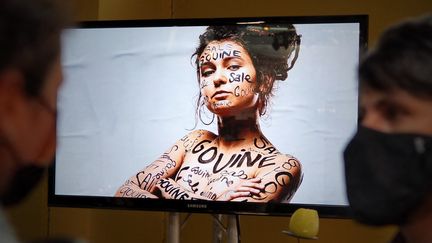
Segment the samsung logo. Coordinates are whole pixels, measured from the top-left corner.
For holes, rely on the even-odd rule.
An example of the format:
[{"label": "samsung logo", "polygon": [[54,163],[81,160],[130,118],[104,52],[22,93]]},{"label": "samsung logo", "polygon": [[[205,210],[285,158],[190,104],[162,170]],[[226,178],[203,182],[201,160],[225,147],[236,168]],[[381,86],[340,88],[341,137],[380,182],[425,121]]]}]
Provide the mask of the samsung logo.
[{"label": "samsung logo", "polygon": [[207,208],[207,205],[206,204],[187,204],[187,208],[205,208],[203,209]]}]

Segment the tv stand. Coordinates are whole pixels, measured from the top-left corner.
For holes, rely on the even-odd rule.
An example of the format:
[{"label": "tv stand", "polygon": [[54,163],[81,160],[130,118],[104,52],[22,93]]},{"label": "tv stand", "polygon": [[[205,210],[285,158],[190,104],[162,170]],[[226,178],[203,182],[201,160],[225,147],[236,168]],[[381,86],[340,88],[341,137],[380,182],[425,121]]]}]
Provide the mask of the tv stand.
[{"label": "tv stand", "polygon": [[168,215],[167,235],[167,243],[180,243],[180,213],[176,212],[170,212]]},{"label": "tv stand", "polygon": [[[238,243],[239,238],[237,226],[237,219],[236,215],[232,215],[212,214],[213,220],[213,243],[222,243],[224,233],[227,238],[227,243]],[[167,243],[180,243],[180,234],[181,230],[184,226],[191,215],[190,212],[180,225],[180,213],[176,212],[170,212],[168,216],[167,235]],[[228,218],[227,219],[227,226],[224,226],[223,221],[224,217]]]}]

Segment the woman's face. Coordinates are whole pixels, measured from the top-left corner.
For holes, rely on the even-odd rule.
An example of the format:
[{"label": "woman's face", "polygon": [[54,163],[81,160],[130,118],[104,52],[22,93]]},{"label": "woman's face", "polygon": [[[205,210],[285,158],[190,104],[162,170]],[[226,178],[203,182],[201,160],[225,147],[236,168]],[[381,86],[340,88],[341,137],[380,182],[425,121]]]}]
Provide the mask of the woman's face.
[{"label": "woman's face", "polygon": [[201,93],[208,109],[215,114],[222,116],[231,116],[240,112],[249,110],[256,111],[257,105],[258,95],[255,91],[256,83],[256,71],[248,52],[240,45],[233,41],[213,41],[208,44],[199,58],[199,77]]}]

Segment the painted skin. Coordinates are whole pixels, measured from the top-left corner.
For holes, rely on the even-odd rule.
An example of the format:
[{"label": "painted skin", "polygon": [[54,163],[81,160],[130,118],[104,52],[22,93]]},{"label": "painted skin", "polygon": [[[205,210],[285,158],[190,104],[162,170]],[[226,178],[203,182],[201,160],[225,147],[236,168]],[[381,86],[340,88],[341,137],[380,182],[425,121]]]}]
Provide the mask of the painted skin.
[{"label": "painted skin", "polygon": [[282,154],[267,140],[260,130],[258,122],[259,95],[256,91],[256,71],[248,52],[240,45],[233,41],[214,41],[208,44],[199,58],[199,80],[201,94],[204,98],[206,107],[218,117],[218,135],[204,130],[195,130],[178,141],[157,160],[128,180],[117,191],[116,196],[127,197],[181,199],[264,202],[272,201],[281,202],[288,202],[292,197],[300,184],[302,175],[300,162],[292,156]]}]

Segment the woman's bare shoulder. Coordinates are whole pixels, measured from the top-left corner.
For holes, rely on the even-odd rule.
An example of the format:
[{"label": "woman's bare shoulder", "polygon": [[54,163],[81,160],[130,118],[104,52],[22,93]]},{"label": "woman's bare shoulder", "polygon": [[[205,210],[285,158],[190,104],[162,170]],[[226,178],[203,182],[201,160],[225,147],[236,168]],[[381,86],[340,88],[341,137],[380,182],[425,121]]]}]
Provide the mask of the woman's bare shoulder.
[{"label": "woman's bare shoulder", "polygon": [[187,136],[191,138],[211,139],[213,139],[217,137],[217,135],[210,131],[202,129],[197,129],[199,130],[195,130],[186,135]]},{"label": "woman's bare shoulder", "polygon": [[264,170],[270,170],[273,168],[277,168],[282,171],[282,170],[286,171],[291,170],[301,170],[301,164],[299,160],[295,157],[289,154],[285,154],[278,152],[280,151],[276,151],[272,153],[269,153],[267,156],[272,159],[271,160],[272,163],[268,164],[273,166],[269,166],[269,168],[264,168]]},{"label": "woman's bare shoulder", "polygon": [[195,130],[185,135],[180,141],[186,150],[189,150],[202,141],[206,140],[213,141],[218,136],[212,132],[207,130],[199,129],[200,130]]},{"label": "woman's bare shoulder", "polygon": [[278,153],[277,155],[278,159],[286,161],[287,160],[294,160],[299,161],[296,157],[290,154]]},{"label": "woman's bare shoulder", "polygon": [[300,161],[295,157],[292,155],[288,154],[278,153],[276,156],[275,160],[276,160],[280,163],[290,162],[299,164],[300,166]]},{"label": "woman's bare shoulder", "polygon": [[290,171],[294,171],[292,170],[298,171],[300,172],[302,167],[301,164],[301,162],[295,157],[289,154],[285,154],[279,153],[275,159],[276,163],[276,165],[280,166],[283,170]]}]

